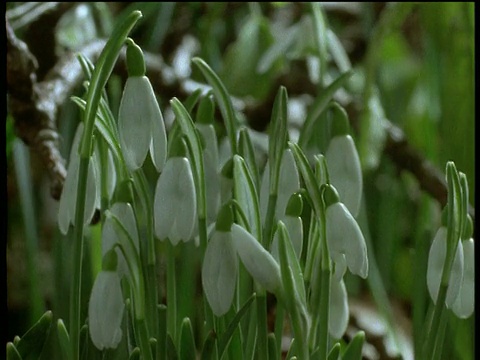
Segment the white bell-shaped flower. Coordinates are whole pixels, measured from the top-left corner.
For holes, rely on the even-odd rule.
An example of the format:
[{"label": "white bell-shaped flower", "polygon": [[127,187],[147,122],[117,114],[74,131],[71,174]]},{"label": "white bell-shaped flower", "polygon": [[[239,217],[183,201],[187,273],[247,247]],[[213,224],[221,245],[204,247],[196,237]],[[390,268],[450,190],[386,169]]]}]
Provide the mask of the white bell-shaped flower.
[{"label": "white bell-shaped flower", "polygon": [[342,338],[348,326],[349,312],[347,293],[343,278],[337,279],[332,277],[330,285],[329,315],[329,333],[333,338],[338,339]]},{"label": "white bell-shaped flower", "polygon": [[115,252],[111,251],[106,254],[103,258],[102,269],[97,276],[93,285],[90,297],[88,309],[89,332],[92,341],[99,350],[110,349],[115,349],[121,340],[122,336],[122,332],[121,327],[124,309],[125,308],[120,281],[120,277],[116,271],[117,265],[117,257]]},{"label": "white bell-shaped flower", "polygon": [[471,238],[462,242],[464,261],[464,266],[463,277],[458,295],[452,307],[453,312],[461,319],[468,318],[474,312],[475,298],[475,269],[474,246],[474,240]]},{"label": "white bell-shaped flower", "polygon": [[167,149],[167,140],[163,116],[161,112],[153,89],[149,80],[145,75],[145,66],[143,62],[143,54],[140,48],[130,40],[127,43],[127,66],[129,74],[124,89],[120,104],[118,119],[119,140],[124,157],[128,168],[132,171],[136,170],[141,167],[150,149],[150,152],[152,161],[158,172],[161,172],[166,161]]},{"label": "white bell-shaped flower", "polygon": [[347,208],[354,217],[356,217],[360,209],[362,195],[363,181],[359,156],[352,137],[347,134],[332,137],[326,151],[325,156],[327,163],[330,181],[336,188],[340,196],[340,200]]},{"label": "white bell-shaped flower", "polygon": [[358,275],[363,278],[366,278],[368,274],[368,266],[367,249],[364,237],[358,224],[344,204],[338,201],[338,196],[334,187],[330,185],[325,189],[324,198],[330,198],[325,202],[327,203],[326,214],[326,230],[327,242],[330,254],[337,266],[344,269],[344,261],[351,273]]},{"label": "white bell-shaped flower", "polygon": [[257,240],[254,236],[238,224],[233,224],[231,229],[233,241],[237,252],[242,262],[247,270],[254,279],[267,290],[274,293],[281,287],[281,281],[280,268],[277,262],[273,257]]},{"label": "white bell-shaped flower", "polygon": [[196,196],[194,180],[189,160],[184,157],[171,157],[167,161],[164,169],[157,182],[154,201],[155,232],[156,236],[162,241],[168,238],[174,246],[181,240],[186,242],[193,238],[196,219]]},{"label": "white bell-shaped flower", "polygon": [[[80,162],[79,149],[84,126],[81,121],[77,128],[73,141],[68,164],[67,175],[59,203],[58,222],[59,228],[62,234],[66,235],[70,224],[74,225],[76,210],[77,192]],[[86,196],[84,214],[84,225],[88,224],[92,218],[95,211],[95,207],[99,200],[99,196],[96,184],[96,167],[94,163],[95,159],[91,157],[89,162],[86,189]]]},{"label": "white bell-shaped flower", "polygon": [[[448,230],[445,226],[441,226],[438,230],[434,238],[430,248],[427,267],[427,287],[430,295],[434,303],[436,303],[441,282],[442,275],[446,257],[447,245],[447,234]],[[463,248],[459,240],[457,247],[451,270],[445,303],[450,308],[456,299],[459,293],[463,278]]]},{"label": "white bell-shaped flower", "polygon": [[216,229],[211,236],[206,249],[202,267],[202,282],[204,291],[208,302],[213,312],[217,316],[224,315],[229,309],[232,303],[235,291],[238,268],[238,258],[233,244],[232,231],[221,231]]}]

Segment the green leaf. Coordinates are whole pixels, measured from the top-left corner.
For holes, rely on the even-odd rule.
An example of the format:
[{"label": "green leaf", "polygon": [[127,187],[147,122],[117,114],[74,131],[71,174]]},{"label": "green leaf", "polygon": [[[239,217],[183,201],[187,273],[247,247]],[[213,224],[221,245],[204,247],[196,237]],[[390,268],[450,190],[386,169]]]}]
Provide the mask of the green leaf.
[{"label": "green leaf", "polygon": [[305,183],[307,191],[309,195],[316,214],[320,219],[323,212],[323,208],[321,195],[318,183],[305,155],[300,147],[296,143],[289,142],[288,144],[294,155],[297,166],[301,173]]},{"label": "green leaf", "polygon": [[179,360],[191,360],[196,358],[196,352],[194,336],[191,322],[188,317],[183,319],[180,332]]},{"label": "green leaf", "polygon": [[274,333],[269,333],[267,338],[268,342],[268,358],[271,359],[278,359],[277,349],[276,338]]},{"label": "green leaf", "polygon": [[130,360],[140,360],[141,358],[141,351],[139,347],[135,347],[130,354],[129,359]]},{"label": "green leaf", "polygon": [[351,76],[354,72],[351,70],[341,74],[340,76],[323,90],[320,95],[317,96],[308,112],[308,114],[300,134],[299,138],[298,143],[301,148],[305,149],[309,140],[314,124],[326,108],[328,104],[337,90],[343,86]]},{"label": "green leaf", "polygon": [[167,359],[172,360],[178,360],[178,353],[175,344],[169,332],[167,335],[166,351],[167,355]]},{"label": "green leaf", "polygon": [[248,219],[251,232],[261,244],[262,235],[261,220],[259,210],[259,201],[258,194],[255,188],[252,177],[247,167],[243,158],[239,155],[234,155],[234,196],[242,208]]},{"label": "green leaf", "polygon": [[237,313],[230,323],[225,331],[220,337],[218,343],[218,357],[220,360],[231,339],[236,329],[237,330],[241,320],[246,313],[252,303],[256,299],[256,295],[254,292],[247,300]]},{"label": "green leaf", "polygon": [[361,360],[362,358],[362,350],[365,339],[365,333],[364,331],[360,331],[356,333],[356,334],[350,342],[346,348],[344,354],[343,352],[342,360]]},{"label": "green leaf", "polygon": [[199,219],[206,219],[206,190],[203,159],[202,152],[202,144],[192,119],[184,106],[175,96],[170,102],[178,122],[182,131],[186,137],[188,147],[193,161],[191,162],[195,173],[195,183],[197,198],[197,207]]},{"label": "green leaf", "polygon": [[237,154],[236,136],[238,129],[238,121],[234,111],[232,102],[224,84],[222,82],[218,76],[202,58],[194,57],[192,61],[199,69],[212,87],[214,95],[219,105],[222,116],[224,120],[230,142],[231,149],[232,154]]},{"label": "green leaf", "polygon": [[217,339],[216,334],[212,329],[208,334],[206,339],[203,345],[201,356],[201,360],[209,360],[213,359],[213,356],[215,352],[215,346]]},{"label": "green leaf", "polygon": [[42,316],[21,338],[18,342],[15,347],[22,359],[38,359],[40,356],[49,332],[53,317],[52,311],[46,311]]},{"label": "green leaf", "polygon": [[260,14],[253,13],[246,21],[239,31],[237,40],[228,47],[225,54],[223,69],[221,73],[221,77],[224,81],[226,87],[232,95],[242,97],[247,96],[251,96],[257,99],[263,99],[268,93],[272,84],[275,68],[270,67],[268,70],[261,73],[257,71],[258,63],[267,49],[273,42],[273,37],[270,31],[270,22]]},{"label": "green leaf", "polygon": [[6,347],[7,359],[8,360],[22,360],[22,358],[15,346],[12,342],[8,342]]},{"label": "green leaf", "polygon": [[58,338],[60,345],[61,350],[64,359],[73,359],[72,348],[71,344],[70,343],[70,338],[67,330],[62,319],[57,320],[57,332]]},{"label": "green leaf", "polygon": [[341,358],[340,354],[341,346],[339,342],[337,342],[332,348],[329,353],[327,359],[328,360],[340,360]]},{"label": "green leaf", "polygon": [[256,189],[257,189],[257,194],[260,187],[260,178],[258,168],[256,161],[255,152],[248,129],[249,128],[244,127],[239,130],[239,136],[238,147],[239,155],[243,157],[250,173]]},{"label": "green leaf", "polygon": [[286,87],[281,86],[277,94],[274,102],[270,124],[269,153],[270,179],[269,194],[275,196],[278,192],[278,184],[282,157],[287,144],[288,137],[287,122],[287,109],[288,97]]}]

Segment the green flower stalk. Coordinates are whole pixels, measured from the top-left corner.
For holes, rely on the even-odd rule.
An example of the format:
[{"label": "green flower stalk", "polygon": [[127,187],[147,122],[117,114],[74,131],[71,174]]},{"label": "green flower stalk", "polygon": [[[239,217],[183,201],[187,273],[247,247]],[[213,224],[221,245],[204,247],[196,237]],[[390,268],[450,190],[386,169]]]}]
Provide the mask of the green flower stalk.
[{"label": "green flower stalk", "polygon": [[[84,127],[82,121],[78,126],[73,141],[69,159],[68,171],[63,190],[61,195],[59,204],[58,221],[59,228],[62,234],[66,235],[70,224],[74,225],[76,210],[77,194],[77,190],[79,175],[79,168],[80,164],[79,149]],[[88,168],[88,172],[86,184],[86,195],[84,211],[84,225],[88,224],[92,218],[96,207],[99,202],[99,192],[97,188],[97,166],[91,156]]]},{"label": "green flower stalk", "polygon": [[154,207],[155,227],[155,233],[160,240],[169,239],[173,245],[177,245],[180,240],[187,242],[193,238],[196,220],[196,197],[194,180],[189,160],[185,157],[179,157],[175,156],[168,159],[163,172],[158,179],[155,191]]},{"label": "green flower stalk", "polygon": [[120,105],[118,118],[119,140],[127,166],[132,171],[136,170],[141,167],[146,158],[148,152],[150,152],[151,158],[158,172],[161,172],[166,161],[167,149],[167,140],[163,116],[161,112],[153,89],[149,80],[145,75],[145,67],[142,50],[131,39],[127,39],[127,67],[129,76],[126,82]]}]

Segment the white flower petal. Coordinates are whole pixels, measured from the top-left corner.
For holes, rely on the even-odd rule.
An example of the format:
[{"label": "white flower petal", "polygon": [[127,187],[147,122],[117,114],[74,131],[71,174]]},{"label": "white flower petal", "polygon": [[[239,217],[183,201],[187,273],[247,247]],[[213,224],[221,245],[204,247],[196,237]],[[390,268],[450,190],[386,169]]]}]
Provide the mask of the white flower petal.
[{"label": "white flower petal", "polygon": [[180,240],[187,241],[192,238],[196,219],[196,197],[193,176],[188,159],[181,157],[175,157],[167,160],[164,171],[160,176],[158,180],[155,192],[154,208],[155,224],[155,234],[162,240],[168,237],[175,246]]},{"label": "white flower petal", "polygon": [[151,143],[152,133],[152,121],[158,121],[158,104],[156,100],[148,78],[143,77],[129,77],[126,82],[119,109],[118,124],[120,145],[128,168],[133,171],[141,167],[147,155]]},{"label": "white flower petal", "polygon": [[448,287],[445,301],[447,308],[451,308],[457,297],[460,291],[461,286],[463,279],[463,270],[464,266],[463,261],[464,260],[463,247],[461,242],[459,239],[456,251],[455,256],[450,274]]},{"label": "white flower petal", "polygon": [[475,272],[474,243],[473,239],[470,239],[462,241],[464,260],[464,270],[463,279],[459,293],[452,308],[453,312],[460,318],[464,319],[470,317],[474,310],[475,300],[474,291],[475,293]]},{"label": "white flower petal", "polygon": [[155,167],[158,172],[162,172],[164,166],[167,158],[167,140],[164,119],[157,102],[155,99],[155,103],[152,103],[152,119],[151,123],[152,129],[152,138],[150,146],[150,152],[152,161]]},{"label": "white flower petal", "polygon": [[90,336],[93,343],[99,350],[108,349],[115,349],[121,340],[122,336],[121,326],[124,309],[124,303],[120,283],[120,278],[116,272],[106,271],[101,271],[97,276],[93,285],[88,308],[89,328]]},{"label": "white flower petal", "polygon": [[446,253],[447,228],[442,225],[437,231],[432,242],[429,252],[427,268],[427,287],[430,295],[434,303],[436,303],[438,297],[438,293],[440,285]]},{"label": "white flower petal", "polygon": [[70,162],[68,166],[66,179],[64,185],[62,193],[60,199],[59,203],[58,222],[59,228],[62,234],[66,235],[68,231],[70,225],[74,220],[74,214],[76,203],[76,196],[78,181],[78,177],[79,159],[78,155],[76,156],[70,156]]},{"label": "white flower petal", "polygon": [[366,278],[368,274],[368,265],[367,250],[365,240],[359,226],[356,221],[343,203],[337,202],[327,207],[326,214],[326,233],[328,246],[332,257],[335,252],[345,255],[348,268],[352,273],[358,275],[363,278]]},{"label": "white flower petal", "polygon": [[220,316],[226,313],[229,309],[232,303],[235,291],[238,265],[238,259],[233,245],[231,232],[225,232],[215,231],[208,243],[202,267],[202,283],[205,294],[214,314]]},{"label": "white flower petal", "polygon": [[330,292],[329,315],[329,332],[332,337],[336,339],[341,339],[343,336],[347,328],[349,316],[349,309],[348,305],[346,288],[343,279],[338,280],[332,277],[331,282]]},{"label": "white flower petal", "polygon": [[245,267],[252,277],[261,285],[271,292],[275,292],[281,285],[280,267],[271,254],[247,231],[242,227],[237,224],[232,224],[232,237],[237,252]]},{"label": "white flower petal", "polygon": [[363,180],[361,169],[360,160],[353,140],[350,135],[337,136],[331,139],[326,152],[325,156],[328,168],[330,181],[338,191],[341,202],[343,202],[355,218],[357,216],[360,208],[362,194]]}]

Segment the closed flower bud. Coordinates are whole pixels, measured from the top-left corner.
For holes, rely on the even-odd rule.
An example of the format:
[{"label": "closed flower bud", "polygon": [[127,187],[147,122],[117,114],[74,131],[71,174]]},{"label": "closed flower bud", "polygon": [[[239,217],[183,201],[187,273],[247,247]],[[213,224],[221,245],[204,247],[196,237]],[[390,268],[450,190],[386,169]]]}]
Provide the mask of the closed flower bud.
[{"label": "closed flower bud", "polygon": [[115,349],[121,341],[122,335],[121,326],[125,304],[124,304],[119,275],[116,271],[102,270],[97,276],[93,285],[88,308],[89,330],[91,339],[96,348],[100,350],[109,349]]},{"label": "closed flower bud", "polygon": [[174,157],[168,159],[164,170],[158,179],[155,191],[154,206],[155,228],[155,233],[160,240],[169,239],[174,246],[181,240],[185,242],[193,238],[193,234],[196,220],[196,197],[194,180],[189,160],[184,157]]}]

